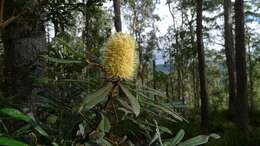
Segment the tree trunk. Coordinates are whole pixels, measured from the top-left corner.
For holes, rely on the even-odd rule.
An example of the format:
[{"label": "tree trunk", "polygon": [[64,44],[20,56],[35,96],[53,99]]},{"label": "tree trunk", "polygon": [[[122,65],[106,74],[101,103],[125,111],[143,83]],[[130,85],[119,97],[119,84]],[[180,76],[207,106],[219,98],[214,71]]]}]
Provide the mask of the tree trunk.
[{"label": "tree trunk", "polygon": [[[153,62],[153,89],[156,89],[156,62],[155,57],[152,62]],[[157,98],[155,94],[154,97],[154,101],[157,101]]]},{"label": "tree trunk", "polygon": [[[198,109],[199,105],[198,99],[197,88],[197,75],[196,58],[197,54],[196,56],[197,53],[195,49],[194,49],[192,53],[193,58],[192,59],[192,84],[193,92],[194,108],[195,110]],[[192,21],[191,22],[190,20],[189,25],[190,36],[192,48],[195,48],[195,39],[194,39],[195,37],[193,29]]]},{"label": "tree trunk", "polygon": [[250,37],[248,37],[248,59],[249,71],[248,69],[249,74],[248,79],[249,77],[249,94],[248,94],[250,98],[249,101],[250,99],[250,113],[253,114],[255,110],[256,105],[255,104],[254,95],[255,97],[254,88],[253,73],[252,54],[251,56],[252,51],[251,53],[250,41]]},{"label": "tree trunk", "polygon": [[166,81],[166,86],[165,93],[166,91],[167,102],[169,102],[169,97],[170,99],[169,92],[169,81]]},{"label": "tree trunk", "polygon": [[209,122],[208,111],[208,101],[207,86],[206,82],[205,65],[205,59],[203,42],[203,38],[202,29],[203,29],[202,22],[202,12],[203,0],[197,0],[197,33],[196,31],[197,37],[197,41],[198,59],[199,72],[200,86],[201,105],[201,126],[203,130],[207,130]]},{"label": "tree trunk", "polygon": [[178,32],[175,32],[176,48],[175,47],[176,52],[175,59],[175,68],[177,72],[177,97],[180,102],[182,98],[181,94],[182,96],[181,91],[182,93],[181,88],[181,79],[180,64],[180,52],[179,54],[180,50],[179,40],[179,36]]},{"label": "tree trunk", "polygon": [[233,36],[232,25],[232,5],[231,0],[224,0],[224,6],[225,28],[225,46],[226,62],[228,71],[229,79],[229,112],[232,116],[230,117],[233,117],[234,111],[234,100],[236,97],[236,87],[235,68],[235,60]]},{"label": "tree trunk", "polygon": [[121,9],[120,11],[121,6],[119,5],[121,5],[120,0],[113,0],[114,12],[114,16],[115,14],[114,19],[115,27],[117,32],[121,32],[122,30],[121,15]]},{"label": "tree trunk", "polygon": [[235,38],[236,58],[236,66],[237,86],[237,97],[235,101],[236,107],[235,105],[236,111],[236,118],[235,120],[238,127],[245,131],[249,130],[248,129],[248,103],[247,82],[246,61],[245,36],[244,19],[244,1],[242,0],[236,0],[235,3]]},{"label": "tree trunk", "polygon": [[[3,31],[2,39],[4,44],[5,64],[4,68],[5,86],[5,95],[15,97],[14,101],[18,104],[24,103],[31,104],[33,99],[31,99],[32,92],[40,88],[38,84],[34,82],[34,79],[37,79],[43,75],[45,71],[45,61],[38,56],[41,55],[47,51],[45,31],[44,24],[41,20],[37,13],[33,13],[27,12],[24,16],[20,17],[14,22],[7,26]],[[10,17],[15,9],[15,5],[13,0],[9,0],[5,2],[5,18]]]}]

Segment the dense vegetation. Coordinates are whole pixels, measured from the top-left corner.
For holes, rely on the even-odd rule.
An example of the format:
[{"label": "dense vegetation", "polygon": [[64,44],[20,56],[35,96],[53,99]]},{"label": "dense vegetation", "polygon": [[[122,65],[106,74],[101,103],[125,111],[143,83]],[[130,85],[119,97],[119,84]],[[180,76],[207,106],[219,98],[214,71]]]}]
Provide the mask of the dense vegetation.
[{"label": "dense vegetation", "polygon": [[0,46],[0,145],[7,146],[123,146],[194,146],[198,145],[221,146],[260,146],[260,2],[255,0],[195,0],[46,0],[0,0],[0,19],[1,39]]}]

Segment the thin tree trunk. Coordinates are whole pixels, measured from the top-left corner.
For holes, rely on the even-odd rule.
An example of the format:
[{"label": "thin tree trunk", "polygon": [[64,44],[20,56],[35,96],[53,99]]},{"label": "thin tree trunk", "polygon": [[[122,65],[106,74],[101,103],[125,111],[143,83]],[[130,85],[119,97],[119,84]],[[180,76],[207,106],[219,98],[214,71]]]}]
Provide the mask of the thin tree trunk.
[{"label": "thin tree trunk", "polygon": [[[153,88],[156,89],[156,61],[157,60],[153,59]],[[155,94],[154,96],[154,100],[157,101],[157,98]]]},{"label": "thin tree trunk", "polygon": [[114,17],[115,21],[114,19],[115,27],[117,32],[121,32],[122,30],[121,16],[121,12],[120,7],[121,9],[121,4],[120,0],[113,0],[114,12],[115,16]]},{"label": "thin tree trunk", "polygon": [[228,71],[229,79],[229,111],[232,116],[230,117],[233,117],[234,111],[234,100],[236,97],[236,87],[235,68],[235,63],[234,44],[233,40],[232,21],[232,4],[231,0],[224,0],[224,5],[225,29],[225,46],[226,62]]},{"label": "thin tree trunk", "polygon": [[179,38],[179,34],[176,32],[175,36],[176,44],[176,49],[175,47],[176,51],[175,61],[175,65],[177,72],[177,96],[178,100],[181,100],[182,99],[181,94],[181,79],[180,64],[180,56],[179,58],[180,54],[179,52],[180,48],[178,47],[180,47],[179,43],[179,39],[177,38]]},{"label": "thin tree trunk", "polygon": [[[193,57],[192,62],[192,82],[193,94],[194,106],[196,110],[199,106],[198,102],[196,101],[198,101],[197,88],[197,84],[196,80],[197,76],[196,63],[196,50],[194,49],[192,53]],[[192,48],[195,48],[194,43],[195,45],[194,33],[193,29],[192,22],[189,22],[190,38],[191,36],[190,40],[191,39]]]},{"label": "thin tree trunk", "polygon": [[205,58],[204,51],[203,40],[202,27],[203,29],[202,22],[202,12],[203,0],[197,0],[197,33],[196,31],[197,37],[197,44],[199,69],[200,88],[201,104],[201,126],[203,130],[207,130],[209,124],[208,105],[208,97],[206,80],[205,67]]},{"label": "thin tree trunk", "polygon": [[[184,50],[184,46],[183,44],[184,40],[183,36],[184,37],[181,33],[180,35],[180,39],[181,39],[179,55],[179,66],[180,74],[181,90],[181,99],[183,104],[185,104],[185,96],[186,98],[185,91],[184,80],[183,76],[185,76],[185,66],[183,62],[185,60],[182,58],[184,58],[183,54],[184,56],[183,48]],[[183,29],[183,26],[182,27],[181,29]],[[183,15],[182,17],[184,17]],[[183,21],[182,24],[183,25]]]},{"label": "thin tree trunk", "polygon": [[166,87],[165,91],[166,89],[165,93],[166,91],[167,102],[169,102],[169,97],[170,99],[169,92],[169,81],[166,81]]},{"label": "thin tree trunk", "polygon": [[236,120],[235,120],[238,127],[245,131],[248,131],[248,103],[247,82],[246,61],[245,36],[244,19],[244,1],[242,0],[236,0],[235,3],[235,38],[236,58],[236,65],[237,85],[237,97],[235,101],[236,105],[235,107],[236,109]]},{"label": "thin tree trunk", "polygon": [[248,66],[249,70],[249,74],[248,79],[249,77],[249,95],[250,99],[249,97],[250,101],[250,113],[253,114],[256,104],[255,106],[254,95],[254,85],[253,76],[253,72],[252,57],[251,53],[250,40],[250,35],[248,38],[248,62],[249,68]]}]

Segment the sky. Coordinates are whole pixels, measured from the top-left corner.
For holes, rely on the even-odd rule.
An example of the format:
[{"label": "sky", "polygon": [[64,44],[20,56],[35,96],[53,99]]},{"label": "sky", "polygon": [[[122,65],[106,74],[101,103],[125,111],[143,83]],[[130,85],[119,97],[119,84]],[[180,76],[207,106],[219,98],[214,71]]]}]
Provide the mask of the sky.
[{"label": "sky", "polygon": [[155,10],[155,14],[158,14],[160,16],[161,20],[161,21],[158,22],[157,25],[159,29],[160,33],[159,35],[163,35],[167,33],[167,31],[168,27],[172,25],[172,20],[171,16],[169,12],[168,6],[166,4],[165,6],[166,0],[160,0],[160,4],[157,5]]},{"label": "sky", "polygon": [[[161,36],[165,35],[167,33],[167,29],[172,25],[172,21],[171,14],[170,15],[168,7],[166,4],[165,6],[166,0],[160,0],[160,4],[157,5],[155,10],[155,14],[159,15],[161,19],[161,21],[157,22],[157,25],[159,29],[159,34],[157,35]],[[165,60],[162,56],[161,52],[155,51],[156,64],[164,64]]]}]

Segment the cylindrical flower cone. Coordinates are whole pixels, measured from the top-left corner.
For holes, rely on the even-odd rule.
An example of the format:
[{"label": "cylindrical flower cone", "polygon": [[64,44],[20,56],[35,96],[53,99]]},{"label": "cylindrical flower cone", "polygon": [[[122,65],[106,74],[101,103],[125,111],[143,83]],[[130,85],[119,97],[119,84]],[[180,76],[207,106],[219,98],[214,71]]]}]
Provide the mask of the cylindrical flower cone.
[{"label": "cylindrical flower cone", "polygon": [[132,79],[134,75],[136,66],[135,57],[135,42],[133,38],[129,35],[119,32],[110,37],[106,44],[104,60],[104,67],[108,78],[115,78],[128,79]]}]

